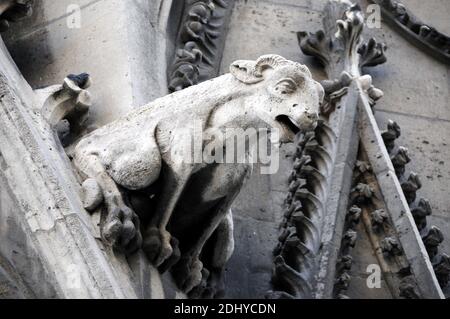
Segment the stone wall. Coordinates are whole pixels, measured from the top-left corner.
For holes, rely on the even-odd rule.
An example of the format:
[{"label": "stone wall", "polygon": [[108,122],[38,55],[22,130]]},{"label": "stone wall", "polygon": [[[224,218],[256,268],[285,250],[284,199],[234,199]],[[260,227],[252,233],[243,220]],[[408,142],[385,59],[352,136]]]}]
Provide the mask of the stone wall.
[{"label": "stone wall", "polygon": [[[60,1],[45,0],[38,1],[32,18],[14,26],[5,36],[8,47],[25,77],[34,88],[59,83],[69,73],[89,72],[94,80],[91,92],[95,98],[92,115],[94,125],[100,125],[109,122],[134,107],[139,106],[167,93],[166,57],[170,55],[172,34],[176,28],[169,20],[169,13],[173,18],[178,14],[177,10],[170,12],[171,1],[122,1],[112,0]],[[372,35],[388,44],[387,63],[370,70],[375,85],[384,91],[385,96],[376,106],[379,125],[382,129],[389,118],[401,124],[403,134],[398,143],[409,148],[412,160],[408,168],[420,174],[423,185],[420,196],[430,199],[434,212],[431,223],[440,227],[446,237],[442,249],[450,254],[450,197],[448,193],[450,170],[450,68],[433,59],[409,43],[391,28],[383,24],[381,29],[368,30],[366,38]],[[263,296],[269,290],[272,267],[272,250],[276,245],[283,204],[287,188],[287,178],[291,171],[292,145],[283,148],[280,172],[274,175],[260,175],[258,167],[234,206],[237,248],[226,272],[228,297],[254,298]],[[236,0],[221,64],[221,72],[226,73],[231,62],[238,59],[254,59],[263,54],[275,53],[307,65],[317,80],[324,79],[325,75],[321,67],[312,59],[303,55],[298,47],[296,31],[315,31],[321,28],[321,13],[326,0]],[[450,6],[447,0],[403,0],[404,4],[423,20],[432,24],[446,34],[450,34]],[[380,290],[361,289],[367,276],[366,265],[375,261],[367,241],[362,239],[356,249],[358,257],[353,272],[354,279],[349,292],[350,297],[385,297],[390,294],[386,289]],[[74,2],[80,3],[82,16],[82,29],[67,29],[67,5]],[[363,6],[367,5],[367,0],[360,0]]]},{"label": "stone wall", "polygon": [[[43,87],[59,83],[68,74],[86,72],[90,74],[94,82],[90,90],[95,98],[91,114],[92,122],[96,125],[101,125],[109,122],[128,112],[131,108],[141,106],[167,93],[166,80],[166,51],[167,37],[173,30],[167,26],[172,1],[158,1],[86,0],[73,1],[69,0],[42,0],[35,3],[33,16],[15,24],[11,30],[4,35],[5,42],[24,76],[33,88]],[[68,10],[70,4],[77,4],[81,10],[79,14]],[[170,15],[177,20],[177,11]]]}]

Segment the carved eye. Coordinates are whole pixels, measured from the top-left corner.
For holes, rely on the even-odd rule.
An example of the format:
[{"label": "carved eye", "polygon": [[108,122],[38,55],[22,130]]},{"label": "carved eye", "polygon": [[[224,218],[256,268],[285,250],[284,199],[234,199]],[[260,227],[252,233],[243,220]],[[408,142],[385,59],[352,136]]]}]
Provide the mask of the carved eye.
[{"label": "carved eye", "polygon": [[280,81],[276,84],[274,89],[276,93],[282,94],[285,95],[294,93],[296,91],[297,87],[296,83],[291,79],[287,78]]}]

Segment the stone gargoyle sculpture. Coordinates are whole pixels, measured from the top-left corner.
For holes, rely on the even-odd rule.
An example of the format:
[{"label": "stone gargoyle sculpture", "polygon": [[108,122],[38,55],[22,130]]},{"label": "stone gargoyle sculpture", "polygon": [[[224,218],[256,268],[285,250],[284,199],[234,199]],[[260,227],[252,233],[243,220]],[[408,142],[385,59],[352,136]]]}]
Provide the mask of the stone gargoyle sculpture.
[{"label": "stone gargoyle sculpture", "polygon": [[199,297],[212,297],[220,288],[221,272],[234,250],[233,225],[230,207],[251,170],[251,163],[209,163],[192,161],[186,157],[185,146],[191,144],[194,134],[194,123],[201,123],[202,132],[213,130],[223,131],[228,128],[256,128],[279,129],[281,142],[291,141],[297,131],[314,129],[318,119],[318,109],[324,94],[322,86],[313,79],[307,67],[275,55],[261,56],[257,61],[237,61],[231,65],[231,73],[161,98],[132,112],[126,116],[85,136],[75,147],[73,163],[85,181],[83,187],[88,199],[85,205],[91,211],[104,203],[101,231],[103,240],[115,247],[132,252],[142,247],[149,260],[162,270],[172,269],[172,274],[180,289]]}]

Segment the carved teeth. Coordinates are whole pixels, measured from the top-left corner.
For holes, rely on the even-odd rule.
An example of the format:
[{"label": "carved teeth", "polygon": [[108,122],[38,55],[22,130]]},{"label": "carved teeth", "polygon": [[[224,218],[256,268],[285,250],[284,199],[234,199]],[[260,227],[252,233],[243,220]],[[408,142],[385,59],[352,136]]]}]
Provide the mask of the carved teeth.
[{"label": "carved teeth", "polygon": [[384,96],[384,92],[381,90],[374,87],[371,87],[368,91],[370,97],[375,101],[379,100],[380,99]]},{"label": "carved teeth", "polygon": [[363,89],[366,90],[368,90],[372,85],[372,77],[369,75],[364,75],[359,78],[359,80]]}]

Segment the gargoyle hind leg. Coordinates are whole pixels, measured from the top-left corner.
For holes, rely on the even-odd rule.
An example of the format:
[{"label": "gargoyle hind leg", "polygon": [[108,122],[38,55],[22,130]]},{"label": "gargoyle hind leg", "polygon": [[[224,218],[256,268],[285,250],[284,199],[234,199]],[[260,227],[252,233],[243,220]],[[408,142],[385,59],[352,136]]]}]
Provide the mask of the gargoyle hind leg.
[{"label": "gargoyle hind leg", "polygon": [[146,254],[148,259],[157,267],[161,266],[166,260],[172,256],[173,252],[173,248],[171,245],[171,235],[167,230],[167,226],[179,200],[184,190],[185,186],[188,181],[192,171],[190,167],[177,167],[177,169],[168,169],[164,175],[165,180],[155,213],[150,222],[145,232],[143,249]]},{"label": "gargoyle hind leg", "polygon": [[[232,253],[234,248],[234,243],[232,235],[233,229],[232,217],[230,208],[234,200],[235,196],[230,196],[225,198],[214,214],[214,216],[210,222],[211,226],[201,231],[197,240],[190,250],[182,255],[179,265],[178,283],[179,287],[187,293],[199,294],[192,290],[201,284],[204,272],[202,274],[203,264],[200,260],[200,256],[206,243],[216,231],[220,231],[214,245],[214,252],[210,266],[213,267],[207,273],[211,276],[216,276],[218,273],[211,273],[214,271],[222,270]],[[211,282],[207,282],[208,287]]]},{"label": "gargoyle hind leg", "polygon": [[[225,289],[224,279],[223,275],[225,267],[234,252],[234,226],[232,212],[230,208],[227,214],[221,222],[210,239],[208,241],[206,245],[208,248],[208,256],[203,256],[202,259],[207,270],[203,269],[203,275],[202,283],[191,291],[190,296],[192,298],[210,299],[223,297]],[[203,260],[207,257],[207,261]],[[207,273],[207,278],[204,274]]]},{"label": "gargoyle hind leg", "polygon": [[140,232],[140,224],[138,216],[124,202],[121,194],[114,180],[109,176],[99,158],[95,155],[91,155],[74,161],[74,163],[80,172],[88,177],[96,180],[102,191],[107,212],[105,218],[102,222],[101,229],[101,234],[104,241],[114,247],[119,247],[123,249],[128,253],[132,253],[141,247],[142,243],[142,236]]}]

